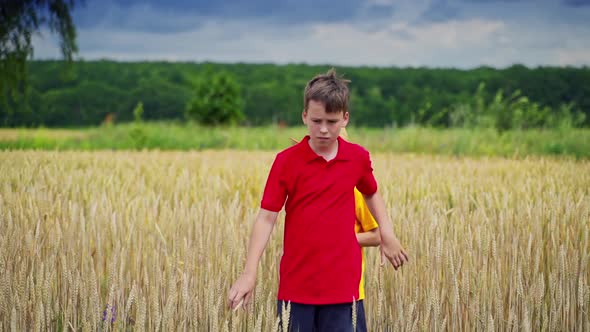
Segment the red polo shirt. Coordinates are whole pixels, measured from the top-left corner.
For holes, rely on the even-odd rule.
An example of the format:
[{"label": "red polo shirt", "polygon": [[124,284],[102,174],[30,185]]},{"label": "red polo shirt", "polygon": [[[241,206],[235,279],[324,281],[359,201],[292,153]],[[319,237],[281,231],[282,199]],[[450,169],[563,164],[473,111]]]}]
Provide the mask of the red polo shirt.
[{"label": "red polo shirt", "polygon": [[361,274],[361,251],[354,231],[355,213],[354,188],[367,195],[373,195],[377,190],[377,184],[373,175],[369,153],[362,147],[338,138],[339,147],[336,157],[328,162],[314,152],[309,145],[308,135],[301,142],[279,153],[276,157],[269,174],[261,204],[262,209],[279,212],[285,204],[286,214],[283,255],[281,260],[278,299],[305,304],[330,304],[352,302],[353,298],[358,299]]}]

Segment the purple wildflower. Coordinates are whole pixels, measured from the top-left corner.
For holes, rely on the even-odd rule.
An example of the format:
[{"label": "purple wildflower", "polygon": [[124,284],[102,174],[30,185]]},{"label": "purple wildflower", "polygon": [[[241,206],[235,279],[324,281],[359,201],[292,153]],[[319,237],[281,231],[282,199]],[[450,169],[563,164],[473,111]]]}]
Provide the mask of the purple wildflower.
[{"label": "purple wildflower", "polygon": [[110,307],[111,321],[110,320],[111,325],[115,321],[117,312],[116,311],[116,305],[107,305],[106,309],[103,312],[102,321],[105,322],[107,318],[107,314]]}]

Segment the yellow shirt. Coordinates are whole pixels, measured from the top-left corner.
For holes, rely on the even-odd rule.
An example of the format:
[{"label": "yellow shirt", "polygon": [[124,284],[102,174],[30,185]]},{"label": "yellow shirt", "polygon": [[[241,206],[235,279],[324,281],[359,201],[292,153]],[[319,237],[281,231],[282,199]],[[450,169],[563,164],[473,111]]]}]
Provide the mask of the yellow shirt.
[{"label": "yellow shirt", "polygon": [[[356,214],[355,231],[357,233],[365,232],[370,231],[378,227],[378,225],[376,221],[370,212],[362,194],[355,188],[354,192],[355,198],[355,210]],[[364,278],[365,262],[363,248],[361,248],[362,260],[362,270],[361,279],[359,287],[359,300],[363,300],[365,296],[364,287]]]}]

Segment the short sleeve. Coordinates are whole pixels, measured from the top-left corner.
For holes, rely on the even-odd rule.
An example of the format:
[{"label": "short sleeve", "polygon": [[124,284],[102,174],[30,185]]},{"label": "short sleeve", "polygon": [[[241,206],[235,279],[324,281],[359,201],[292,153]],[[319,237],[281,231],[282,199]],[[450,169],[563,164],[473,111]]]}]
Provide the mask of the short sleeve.
[{"label": "short sleeve", "polygon": [[373,174],[373,170],[371,161],[369,153],[365,150],[362,155],[359,162],[363,163],[360,166],[361,176],[356,186],[361,193],[368,196],[372,195],[377,192],[378,186],[375,178]]},{"label": "short sleeve", "polygon": [[361,232],[366,232],[378,228],[378,224],[372,215],[361,193],[355,188],[355,204],[356,218],[358,222],[361,226]]},{"label": "short sleeve", "polygon": [[267,179],[261,203],[261,208],[275,212],[279,212],[283,206],[287,196],[286,184],[284,180],[285,176],[285,160],[284,155],[278,154],[274,161]]}]

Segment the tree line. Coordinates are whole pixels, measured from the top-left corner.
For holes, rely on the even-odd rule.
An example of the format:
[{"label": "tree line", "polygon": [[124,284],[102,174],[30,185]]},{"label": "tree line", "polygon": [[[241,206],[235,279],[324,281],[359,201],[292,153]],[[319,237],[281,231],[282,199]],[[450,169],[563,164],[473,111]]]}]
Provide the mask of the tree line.
[{"label": "tree line", "polygon": [[[271,123],[289,125],[300,124],[303,104],[303,89],[307,81],[315,75],[326,71],[330,66],[298,64],[281,65],[267,64],[174,63],[162,62],[120,62],[104,61],[77,61],[65,67],[61,61],[31,61],[28,68],[28,84],[21,86],[20,94],[1,91],[5,98],[0,107],[0,126],[10,127],[31,126],[64,127],[95,126],[107,122],[129,122],[134,120],[134,111],[141,102],[143,120],[198,121],[207,124],[267,125]],[[503,69],[484,67],[469,70],[422,68],[335,67],[338,73],[351,81],[351,124],[370,127],[401,126],[415,124],[438,127],[494,127],[502,129],[568,126],[590,126],[590,68],[556,67],[528,68],[520,64]]]}]

